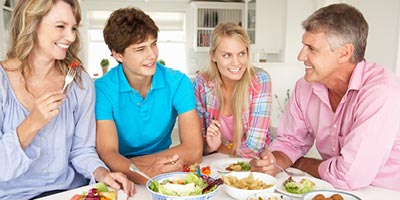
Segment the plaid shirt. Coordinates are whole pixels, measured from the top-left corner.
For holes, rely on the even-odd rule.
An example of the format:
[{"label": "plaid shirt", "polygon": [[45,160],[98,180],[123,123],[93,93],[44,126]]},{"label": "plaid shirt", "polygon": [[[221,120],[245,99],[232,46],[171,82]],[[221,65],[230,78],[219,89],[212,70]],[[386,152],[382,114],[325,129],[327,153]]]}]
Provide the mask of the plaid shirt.
[{"label": "plaid shirt", "polygon": [[[245,157],[259,156],[265,146],[271,142],[271,134],[269,130],[272,103],[271,80],[269,74],[261,69],[256,68],[256,73],[252,80],[253,87],[249,87],[249,108],[244,111],[242,115],[244,134],[240,146],[238,156]],[[199,115],[202,127],[203,136],[205,136],[207,127],[208,127],[212,119],[217,119],[220,112],[220,103],[217,97],[217,89],[213,81],[208,81],[199,73],[194,80],[194,86],[196,98],[196,103],[197,111]],[[222,138],[222,141],[226,141],[226,138]]]}]

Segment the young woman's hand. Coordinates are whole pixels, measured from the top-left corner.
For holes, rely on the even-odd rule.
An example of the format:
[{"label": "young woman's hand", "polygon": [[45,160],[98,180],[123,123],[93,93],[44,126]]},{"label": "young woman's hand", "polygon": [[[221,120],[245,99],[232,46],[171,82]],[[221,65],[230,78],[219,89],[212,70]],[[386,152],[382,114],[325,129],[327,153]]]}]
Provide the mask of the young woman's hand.
[{"label": "young woman's hand", "polygon": [[220,146],[222,142],[221,139],[220,123],[216,120],[212,120],[210,125],[207,129],[206,136],[206,152],[212,152],[217,150]]}]

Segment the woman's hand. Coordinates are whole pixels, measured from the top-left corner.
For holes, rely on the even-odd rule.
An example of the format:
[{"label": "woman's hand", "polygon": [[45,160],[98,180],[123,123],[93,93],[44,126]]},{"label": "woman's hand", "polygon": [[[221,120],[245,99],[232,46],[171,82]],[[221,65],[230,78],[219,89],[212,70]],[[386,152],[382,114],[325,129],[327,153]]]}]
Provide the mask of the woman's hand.
[{"label": "woman's hand", "polygon": [[43,95],[35,99],[34,105],[28,117],[29,118],[34,122],[34,126],[39,129],[43,127],[60,112],[59,108],[63,101],[66,97],[64,93],[61,91],[57,91],[59,92],[50,92]]},{"label": "woman's hand", "polygon": [[212,152],[217,150],[220,146],[222,142],[221,139],[220,125],[218,121],[216,120],[212,120],[210,125],[207,129],[206,135],[206,139],[207,147],[206,152]]},{"label": "woman's hand", "polygon": [[17,128],[17,132],[18,136],[22,149],[26,149],[36,135],[38,131],[46,125],[51,120],[60,113],[59,108],[66,96],[60,91],[58,92],[50,92],[43,95],[35,99],[34,105],[31,109],[30,113],[25,119]]},{"label": "woman's hand", "polygon": [[129,180],[125,174],[118,172],[110,172],[108,171],[104,168],[100,167],[95,170],[93,174],[97,182],[102,182],[116,190],[122,189],[128,196],[133,196],[135,192],[135,186],[133,182]]}]

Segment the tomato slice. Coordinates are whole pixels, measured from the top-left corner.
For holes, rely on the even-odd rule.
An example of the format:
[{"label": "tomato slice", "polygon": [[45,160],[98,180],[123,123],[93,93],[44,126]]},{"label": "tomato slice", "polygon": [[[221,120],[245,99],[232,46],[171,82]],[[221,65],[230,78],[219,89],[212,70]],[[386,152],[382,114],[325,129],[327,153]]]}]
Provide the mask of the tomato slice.
[{"label": "tomato slice", "polygon": [[201,174],[204,174],[209,176],[211,173],[211,171],[210,166],[204,166],[206,167],[202,167],[201,170]]},{"label": "tomato slice", "polygon": [[80,194],[76,194],[70,199],[73,200],[80,200],[84,197]]}]

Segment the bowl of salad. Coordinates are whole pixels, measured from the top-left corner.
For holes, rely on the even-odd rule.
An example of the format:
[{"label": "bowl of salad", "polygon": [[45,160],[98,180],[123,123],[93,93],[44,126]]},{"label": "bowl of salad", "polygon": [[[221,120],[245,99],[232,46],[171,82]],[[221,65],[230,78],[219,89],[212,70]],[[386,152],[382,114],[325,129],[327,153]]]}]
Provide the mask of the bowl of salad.
[{"label": "bowl of salad", "polygon": [[200,175],[200,177],[197,173],[189,172],[171,172],[153,177],[153,181],[149,180],[146,184],[146,188],[151,194],[153,200],[194,200],[210,200],[214,198],[221,185],[223,184],[223,180],[219,178],[215,179],[206,175]]}]

